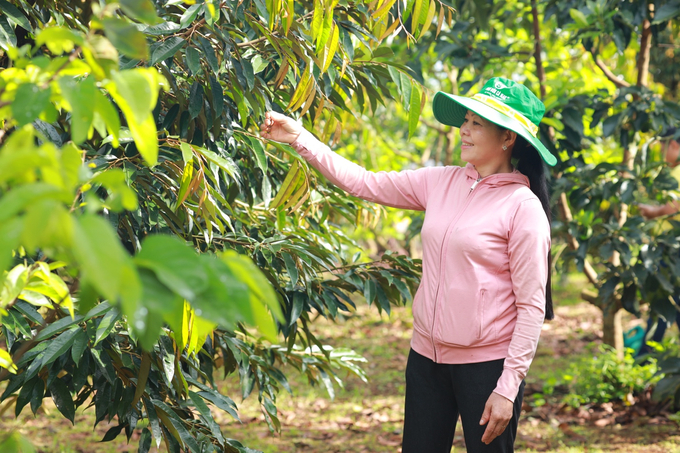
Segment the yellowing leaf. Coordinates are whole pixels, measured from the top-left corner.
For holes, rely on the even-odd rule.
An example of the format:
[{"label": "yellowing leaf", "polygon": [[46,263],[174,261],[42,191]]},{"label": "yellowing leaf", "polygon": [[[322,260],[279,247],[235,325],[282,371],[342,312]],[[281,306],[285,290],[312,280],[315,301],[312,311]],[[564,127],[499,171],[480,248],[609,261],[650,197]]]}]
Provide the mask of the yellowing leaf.
[{"label": "yellowing leaf", "polygon": [[380,6],[372,15],[373,18],[378,20],[382,20],[389,12],[391,8],[394,4],[396,0],[388,0]]},{"label": "yellowing leaf", "polygon": [[325,54],[322,72],[326,72],[330,66],[332,62],[338,46],[339,38],[339,28],[334,22],[333,26],[332,35],[330,43]]},{"label": "yellowing leaf", "polygon": [[409,140],[413,135],[417,128],[421,111],[421,93],[420,88],[417,84],[412,87],[411,95],[409,113]]},{"label": "yellowing leaf", "polygon": [[106,87],[127,118],[130,131],[140,153],[149,166],[157,164],[158,148],[157,128],[151,113],[157,102],[159,88],[164,87],[165,79],[153,68],[137,68],[132,70],[113,73],[113,81],[108,83]]},{"label": "yellowing leaf", "polygon": [[296,159],[291,166],[276,196],[269,206],[273,209],[275,209],[288,199],[295,189],[298,183],[301,173],[300,167],[298,162]]},{"label": "yellowing leaf", "polygon": [[16,374],[17,368],[15,364],[14,364],[10,355],[6,350],[0,348],[0,367],[7,369],[11,374]]},{"label": "yellowing leaf", "polygon": [[424,24],[420,32],[420,35],[424,35],[432,23],[436,10],[437,0],[430,0],[429,10],[425,19]]},{"label": "yellowing leaf", "polygon": [[422,3],[423,0],[416,0],[412,11],[411,20],[411,33],[415,36],[417,35],[420,16]]}]

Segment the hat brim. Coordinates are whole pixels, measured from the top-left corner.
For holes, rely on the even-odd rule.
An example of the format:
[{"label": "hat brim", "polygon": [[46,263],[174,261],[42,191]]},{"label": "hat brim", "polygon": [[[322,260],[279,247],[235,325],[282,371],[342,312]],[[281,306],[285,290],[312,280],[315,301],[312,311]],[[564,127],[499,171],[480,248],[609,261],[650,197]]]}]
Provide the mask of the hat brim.
[{"label": "hat brim", "polygon": [[515,132],[524,138],[538,151],[542,158],[548,165],[552,166],[556,165],[557,161],[556,157],[544,146],[540,140],[532,135],[519,121],[500,112],[475,99],[442,92],[438,92],[434,97],[432,107],[435,118],[441,123],[459,128],[463,123],[466,114],[468,110],[497,125]]}]

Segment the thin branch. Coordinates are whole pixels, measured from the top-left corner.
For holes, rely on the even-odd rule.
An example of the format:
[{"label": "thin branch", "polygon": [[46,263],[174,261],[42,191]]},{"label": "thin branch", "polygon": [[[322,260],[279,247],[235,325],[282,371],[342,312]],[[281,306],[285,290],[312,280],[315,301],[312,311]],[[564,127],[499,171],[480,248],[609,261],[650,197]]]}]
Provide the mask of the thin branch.
[{"label": "thin branch", "polygon": [[630,83],[622,79],[619,79],[606,65],[591,48],[590,53],[592,54],[594,61],[596,65],[603,73],[607,78],[619,88],[624,88],[632,86]]},{"label": "thin branch", "polygon": [[442,135],[446,135],[448,132],[447,130],[440,126],[429,122],[426,120],[421,120],[422,123],[427,127],[433,129]]},{"label": "thin branch", "polygon": [[[566,193],[562,192],[558,200],[558,209],[560,210],[560,214],[565,223],[573,222],[573,217],[567,201]],[[597,273],[587,259],[585,259],[583,271],[590,283],[597,287],[598,283]],[[576,237],[568,233],[568,246],[573,250],[577,250],[579,247],[579,243]]]},{"label": "thin branch", "polygon": [[268,37],[264,36],[250,41],[237,43],[236,46],[239,47],[253,47],[257,44],[268,39]]}]

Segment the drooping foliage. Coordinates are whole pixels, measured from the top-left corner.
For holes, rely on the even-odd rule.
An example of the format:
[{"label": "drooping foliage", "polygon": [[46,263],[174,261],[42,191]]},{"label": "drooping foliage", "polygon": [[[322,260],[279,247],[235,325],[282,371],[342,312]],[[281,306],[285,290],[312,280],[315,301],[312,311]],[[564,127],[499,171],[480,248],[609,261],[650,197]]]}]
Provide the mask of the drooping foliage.
[{"label": "drooping foliage", "polygon": [[256,128],[268,108],[293,113],[326,140],[340,129],[342,116],[356,99],[376,107],[407,91],[413,132],[425,100],[409,69],[388,59],[392,52],[381,42],[403,29],[410,40],[453,19],[449,7],[437,1],[394,2],[282,1],[56,1],[0,0],[0,207],[0,267],[6,271],[0,301],[2,320],[1,379],[8,382],[0,399],[16,398],[16,415],[29,404],[35,414],[45,397],[51,397],[62,414],[73,422],[77,407],[93,404],[97,422],[107,419],[118,422],[103,439],[132,434],[141,419],[149,419],[141,431],[140,452],[163,442],[169,451],[249,451],[237,441],[224,438],[210,412],[211,405],[238,418],[234,401],[216,391],[215,375],[239,372],[243,398],[256,390],[268,424],[277,429],[276,393],[289,385],[280,367],[290,365],[332,392],[338,369],[363,375],[354,352],[322,345],[313,335],[312,312],[331,318],[354,310],[353,292],[389,313],[390,304],[409,301],[418,280],[419,262],[390,253],[375,263],[348,252],[358,249],[338,225],[357,222],[365,204],[321,182],[291,148],[261,141]]}]

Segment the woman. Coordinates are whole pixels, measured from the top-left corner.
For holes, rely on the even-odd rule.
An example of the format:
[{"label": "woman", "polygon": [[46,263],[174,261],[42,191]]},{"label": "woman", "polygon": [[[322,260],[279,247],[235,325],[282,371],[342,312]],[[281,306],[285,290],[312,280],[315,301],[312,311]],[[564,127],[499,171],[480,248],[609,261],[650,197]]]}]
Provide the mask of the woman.
[{"label": "woman", "polygon": [[547,188],[541,156],[550,166],[557,161],[535,136],[545,108],[529,89],[506,78],[493,78],[471,99],[438,92],[433,101],[433,112],[439,122],[460,128],[462,160],[468,162],[467,167],[431,167],[399,172],[369,172],[332,152],[293,120],[275,112],[267,112],[262,137],[288,143],[335,185],[358,197],[393,207],[426,211],[422,232],[423,254],[423,278],[413,301],[414,329],[407,366],[403,453],[450,453],[457,420],[460,414],[468,452],[512,452],[524,387],[523,380],[533,358],[544,319],[553,317],[550,289],[550,217]]}]

